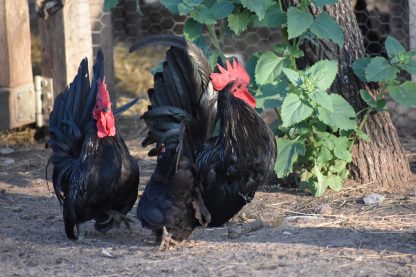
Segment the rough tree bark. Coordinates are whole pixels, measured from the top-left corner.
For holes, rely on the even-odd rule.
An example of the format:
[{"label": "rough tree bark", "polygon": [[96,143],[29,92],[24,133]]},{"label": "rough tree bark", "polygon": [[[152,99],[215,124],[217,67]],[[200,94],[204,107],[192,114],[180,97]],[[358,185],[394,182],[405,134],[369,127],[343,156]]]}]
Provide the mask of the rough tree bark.
[{"label": "rough tree bark", "polygon": [[[367,122],[364,127],[364,131],[368,134],[371,140],[370,142],[360,141],[356,144],[353,150],[353,160],[350,166],[350,171],[352,179],[362,183],[377,182],[384,187],[395,186],[400,182],[403,183],[409,179],[411,174],[408,162],[405,155],[404,150],[400,143],[395,127],[393,125],[388,112],[383,112],[370,115]],[[325,59],[338,60],[339,64],[339,73],[336,80],[332,86],[331,91],[341,94],[354,108],[357,112],[365,107],[365,103],[361,99],[359,95],[359,90],[365,87],[373,95],[378,93],[377,87],[370,88],[360,81],[353,73],[351,67],[352,62],[358,58],[365,56],[365,52],[362,35],[357,23],[351,4],[351,0],[339,0],[337,4],[324,7],[327,12],[336,19],[344,31],[345,39],[345,43],[342,49],[332,42],[322,41],[316,44],[308,42],[303,42],[301,46],[306,56],[296,62],[301,68],[311,65],[320,60]],[[283,0],[283,5],[286,9],[290,6],[297,4],[300,1],[294,0]],[[309,7],[312,15],[316,16],[320,11],[313,7]]]}]

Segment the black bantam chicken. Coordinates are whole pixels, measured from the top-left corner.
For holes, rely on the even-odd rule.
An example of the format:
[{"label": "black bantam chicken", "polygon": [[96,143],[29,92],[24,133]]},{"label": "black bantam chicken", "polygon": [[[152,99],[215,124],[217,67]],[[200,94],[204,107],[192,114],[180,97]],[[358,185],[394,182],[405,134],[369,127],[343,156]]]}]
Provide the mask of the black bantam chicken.
[{"label": "black bantam chicken", "polygon": [[215,123],[217,95],[210,84],[209,75],[212,71],[201,50],[193,44],[187,42],[179,37],[163,35],[149,38],[140,42],[133,47],[141,48],[153,43],[157,44],[160,40],[167,45],[177,45],[166,52],[166,61],[163,65],[163,71],[154,75],[154,88],[147,91],[152,105],[143,116],[149,129],[149,133],[143,142],[143,147],[157,142],[157,147],[150,152],[158,155],[156,168],[139,201],[137,215],[143,226],[152,229],[156,234],[157,240],[161,240],[161,250],[168,246],[176,240],[180,241],[187,238],[195,227],[199,225],[206,226],[210,219],[210,215],[203,203],[201,192],[201,184],[196,166],[196,152],[210,136]]},{"label": "black bantam chicken", "polygon": [[[113,111],[104,78],[104,57],[99,49],[94,67],[94,75],[90,86],[87,58],[81,61],[77,74],[73,81],[64,92],[57,96],[50,118],[49,132],[50,138],[47,144],[53,151],[48,162],[53,164],[53,184],[56,196],[63,207],[63,216],[66,234],[69,239],[82,239],[85,234],[81,224],[94,218],[95,222],[94,226],[97,231],[104,232],[119,226],[122,221],[129,227],[130,220],[126,215],[133,206],[137,197],[139,180],[139,168],[137,162],[130,154],[120,134],[116,128],[114,117],[127,109],[137,101],[137,99]],[[77,230],[75,235],[75,225]]]},{"label": "black bantam chicken", "polygon": [[[143,143],[158,143],[152,151],[159,154],[157,167],[139,202],[138,209],[138,216],[144,226],[157,230],[172,232],[171,236],[167,235],[168,240],[185,238],[178,234],[178,230],[191,230],[198,224],[213,226],[222,225],[240,211],[243,206],[251,201],[257,188],[268,181],[273,172],[276,155],[276,146],[273,133],[254,109],[255,100],[248,90],[249,76],[242,65],[238,61],[226,62],[226,68],[217,65],[216,73],[212,73],[203,52],[194,44],[180,37],[168,35],[159,35],[148,38],[133,45],[130,52],[154,44],[169,45],[162,72],[155,74],[155,87],[149,90],[149,97],[152,104],[143,116],[149,129],[149,133]],[[191,154],[185,155],[188,160],[179,168],[191,178],[180,178],[181,185],[172,173],[181,165],[180,159],[188,146],[193,153],[194,161]],[[217,116],[219,120],[219,136],[211,138]],[[176,195],[190,194],[192,198],[179,200]],[[181,209],[175,209],[175,201],[185,202]],[[176,222],[188,223],[187,229]],[[153,182],[160,179],[164,182]],[[183,135],[184,130],[189,137]],[[207,207],[209,214],[204,211]]]}]

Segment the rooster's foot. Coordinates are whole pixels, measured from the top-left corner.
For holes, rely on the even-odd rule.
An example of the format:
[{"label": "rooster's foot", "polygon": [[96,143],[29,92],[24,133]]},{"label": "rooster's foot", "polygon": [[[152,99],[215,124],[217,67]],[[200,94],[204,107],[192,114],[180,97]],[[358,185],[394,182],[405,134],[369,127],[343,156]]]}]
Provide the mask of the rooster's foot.
[{"label": "rooster's foot", "polygon": [[122,213],[114,210],[109,211],[111,212],[107,212],[113,217],[114,221],[114,225],[118,227],[120,226],[121,222],[123,222],[125,226],[129,229],[130,229],[130,223],[134,223],[134,221],[130,218]]},{"label": "rooster's foot", "polygon": [[161,243],[159,249],[161,251],[167,250],[172,245],[180,245],[181,243],[176,241],[172,238],[172,234],[170,234],[167,230],[165,226],[163,226],[162,231],[162,236]]}]

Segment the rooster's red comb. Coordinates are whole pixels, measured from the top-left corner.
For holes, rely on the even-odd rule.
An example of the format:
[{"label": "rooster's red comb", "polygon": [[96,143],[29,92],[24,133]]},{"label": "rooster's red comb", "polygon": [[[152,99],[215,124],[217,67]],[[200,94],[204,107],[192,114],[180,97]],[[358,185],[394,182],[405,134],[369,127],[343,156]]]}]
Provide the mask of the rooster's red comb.
[{"label": "rooster's red comb", "polygon": [[250,78],[243,65],[236,60],[233,60],[232,65],[230,63],[228,59],[226,62],[226,69],[221,66],[222,65],[217,64],[218,70],[219,68],[220,73],[211,73],[210,77],[215,90],[219,91],[223,89],[231,82],[240,81],[247,85],[249,84]]},{"label": "rooster's red comb", "polygon": [[96,97],[96,101],[100,103],[100,104],[104,106],[109,107],[111,106],[111,102],[108,90],[107,91],[107,86],[104,78],[101,82],[101,80],[98,80],[97,85],[98,83],[98,89]]}]

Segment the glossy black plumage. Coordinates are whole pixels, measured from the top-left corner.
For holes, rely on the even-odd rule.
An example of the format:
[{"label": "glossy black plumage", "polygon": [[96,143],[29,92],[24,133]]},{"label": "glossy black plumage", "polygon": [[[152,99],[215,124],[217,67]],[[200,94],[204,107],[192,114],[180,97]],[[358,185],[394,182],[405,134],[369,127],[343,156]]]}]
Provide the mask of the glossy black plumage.
[{"label": "glossy black plumage", "polygon": [[[63,207],[63,214],[66,236],[71,239],[77,238],[73,228],[86,221],[95,219],[95,228],[99,231],[104,232],[119,224],[120,218],[124,216],[133,206],[137,197],[139,178],[139,170],[137,162],[130,154],[119,132],[116,130],[116,135],[102,138],[98,137],[95,121],[91,115],[95,104],[98,86],[97,82],[104,79],[104,59],[100,49],[97,55],[92,82],[90,87],[87,59],[82,60],[75,78],[65,91],[56,98],[53,112],[50,115],[49,138],[48,145],[53,151],[48,163],[53,163],[53,184],[56,195]],[[118,115],[132,105],[134,101],[113,111],[113,115]]]},{"label": "glossy black plumage", "polygon": [[158,155],[157,166],[139,201],[137,212],[138,217],[144,226],[153,230],[160,236],[162,227],[166,227],[176,240],[182,240],[187,238],[195,227],[199,225],[206,225],[209,221],[209,214],[202,201],[200,183],[195,164],[195,152],[210,136],[215,123],[217,95],[210,84],[209,77],[211,70],[201,50],[193,44],[186,41],[182,38],[170,35],[159,35],[140,41],[131,48],[133,50],[154,44],[177,45],[166,52],[166,60],[163,65],[163,71],[155,74],[155,82],[154,87],[148,91],[151,106],[143,116],[150,132],[142,144],[146,145],[157,142],[157,146],[150,152]]},{"label": "glossy black plumage", "polygon": [[[209,79],[210,69],[202,70],[194,70],[199,67],[176,66],[180,64],[192,64],[193,60],[200,64],[208,65],[204,55],[198,47],[182,38],[163,35],[148,38],[145,42],[140,42],[131,48],[135,49],[156,43],[173,46],[168,50],[162,72],[155,75],[155,87],[148,92],[152,105],[150,110],[143,116],[150,130],[145,144],[155,143],[165,145],[167,149],[175,149],[178,142],[178,126],[181,121],[188,121],[197,171],[191,171],[195,179],[199,181],[197,186],[202,188],[201,192],[204,205],[210,213],[210,226],[217,226],[226,222],[240,210],[246,203],[250,202],[257,188],[268,180],[273,171],[276,154],[276,147],[273,134],[269,128],[255,111],[243,101],[233,96],[230,90],[232,83],[221,91],[217,92],[212,89],[212,85]],[[166,190],[173,190],[171,176],[164,176],[163,187],[151,180],[147,186],[144,194],[152,192],[152,198],[171,199],[173,194],[166,194]],[[148,219],[143,220],[140,202],[137,211],[145,227],[147,222],[160,216],[149,212]],[[171,164],[174,160],[170,159],[163,160],[165,155],[175,155],[167,151],[159,157],[158,166]],[[198,97],[209,101],[200,101],[196,104],[187,105],[189,99],[194,99],[200,90],[194,88],[203,88],[202,95]],[[218,137],[211,138],[216,116],[220,122],[220,133]],[[153,179],[159,178],[164,170],[156,170],[153,175]],[[144,196],[147,202],[151,203],[150,197]]]},{"label": "glossy black plumage", "polygon": [[197,154],[197,166],[203,189],[203,200],[211,215],[211,221],[209,226],[219,226],[225,223],[241,210],[241,208],[252,200],[258,187],[266,183],[273,173],[276,156],[276,146],[273,133],[258,114],[243,101],[233,96],[230,91],[231,83],[218,93],[218,113],[220,125],[219,135],[210,139]]},{"label": "glossy black plumage", "polygon": [[179,137],[179,143],[177,149],[168,149],[162,152],[158,157],[157,166],[139,201],[137,211],[137,215],[144,227],[154,230],[160,239],[162,227],[166,227],[176,240],[182,240],[187,238],[196,226],[201,225],[205,226],[210,220],[210,216],[202,201],[201,190],[200,184],[196,170],[194,154],[194,148],[186,124],[183,122],[180,129]]}]

